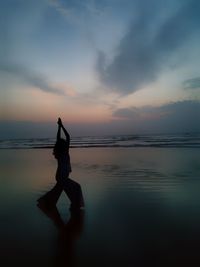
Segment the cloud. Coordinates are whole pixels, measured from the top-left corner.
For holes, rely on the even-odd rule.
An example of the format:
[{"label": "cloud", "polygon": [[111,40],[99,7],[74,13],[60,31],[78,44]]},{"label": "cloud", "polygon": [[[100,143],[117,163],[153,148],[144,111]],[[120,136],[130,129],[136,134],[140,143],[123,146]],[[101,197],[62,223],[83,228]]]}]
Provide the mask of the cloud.
[{"label": "cloud", "polygon": [[72,11],[68,6],[68,8],[63,6],[61,2],[57,0],[48,0],[48,3],[52,6],[59,12],[64,16],[70,18],[71,16]]},{"label": "cloud", "polygon": [[184,81],[183,84],[184,89],[200,89],[200,77],[195,77],[197,78],[192,78]]},{"label": "cloud", "polygon": [[103,12],[104,12],[102,7],[100,8],[96,6],[98,2],[85,0],[86,1],[75,1],[65,2],[58,0],[48,0],[49,5],[56,9],[57,11],[71,23],[74,23],[80,25],[84,23],[85,23],[85,19],[86,19],[92,15],[93,16],[102,16]]},{"label": "cloud", "polygon": [[[30,68],[28,64],[24,63],[23,66],[20,62],[25,62],[24,58],[29,57],[27,46],[31,43],[30,42],[27,37],[32,35],[40,24],[41,17],[43,16],[44,4],[42,1],[30,1],[26,2],[20,1],[1,1],[0,6],[0,11],[2,19],[2,23],[0,25],[0,34],[1,38],[0,49],[0,69],[1,87],[3,90],[8,87],[12,87],[12,82],[14,77],[14,83],[16,80],[21,82],[19,84],[23,83],[41,90],[45,92],[63,95],[63,91],[58,88],[51,85],[48,81],[41,73],[34,70]],[[34,53],[30,49],[30,53]],[[9,78],[8,76],[4,74],[9,74]]]},{"label": "cloud", "polygon": [[18,78],[22,81],[33,87],[40,89],[40,90],[48,93],[52,93],[60,95],[64,95],[64,92],[59,88],[53,86],[48,83],[47,79],[40,74],[39,74],[34,71],[24,67],[20,65],[18,65],[11,63],[4,63],[0,62],[0,72],[6,73],[4,72],[6,72],[12,75],[12,76],[16,76]]},{"label": "cloud", "polygon": [[134,108],[124,108],[118,109],[113,112],[113,116],[119,119],[138,119],[140,116],[140,110],[138,108],[132,107]]},{"label": "cloud", "polygon": [[150,106],[146,106],[138,108],[133,107],[129,108],[117,109],[113,112],[113,117],[119,120],[123,128],[127,130],[128,129],[140,131],[157,132],[191,132],[200,131],[199,117],[200,117],[200,101],[188,101],[182,101],[170,103],[165,105],[156,107]]},{"label": "cloud", "polygon": [[146,85],[156,80],[164,68],[168,68],[173,60],[178,59],[179,55],[178,53],[180,48],[191,39],[194,33],[198,37],[200,26],[200,18],[199,14],[200,6],[200,2],[195,0],[178,2],[180,1],[168,2],[163,6],[159,1],[138,1],[134,8],[137,9],[138,16],[134,18],[127,32],[120,42],[118,48],[112,61],[108,63],[106,55],[102,51],[98,53],[98,57],[96,65],[100,80],[102,82],[109,88],[125,96],[142,88]]}]

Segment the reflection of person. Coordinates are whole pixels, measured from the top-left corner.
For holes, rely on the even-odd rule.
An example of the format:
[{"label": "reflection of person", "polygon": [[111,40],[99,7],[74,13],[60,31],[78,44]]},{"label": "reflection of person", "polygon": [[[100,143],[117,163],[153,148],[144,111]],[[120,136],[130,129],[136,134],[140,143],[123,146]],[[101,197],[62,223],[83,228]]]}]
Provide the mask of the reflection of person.
[{"label": "reflection of person", "polygon": [[[69,178],[69,175],[71,171],[71,167],[69,151],[70,141],[70,136],[69,134],[63,125],[61,120],[59,117],[58,122],[58,127],[57,138],[56,143],[53,150],[54,155],[57,160],[58,167],[56,173],[56,180],[57,182],[53,189],[46,193],[45,195],[38,199],[38,202],[43,205],[50,208],[52,206],[56,205],[57,202],[61,193],[62,193],[63,189],[71,201],[71,209],[78,209],[84,206],[84,202],[80,185],[76,182]],[[61,137],[61,129],[64,132],[66,140]]]},{"label": "reflection of person", "polygon": [[71,212],[69,220],[66,222],[63,220],[56,206],[51,209],[47,209],[43,207],[39,206],[39,207],[44,214],[49,218],[50,218],[58,230],[58,236],[56,250],[56,257],[55,257],[53,266],[59,267],[64,266],[77,266],[76,263],[77,259],[76,250],[76,242],[80,237],[82,233],[84,225],[84,212],[85,211],[81,210],[75,212]]}]

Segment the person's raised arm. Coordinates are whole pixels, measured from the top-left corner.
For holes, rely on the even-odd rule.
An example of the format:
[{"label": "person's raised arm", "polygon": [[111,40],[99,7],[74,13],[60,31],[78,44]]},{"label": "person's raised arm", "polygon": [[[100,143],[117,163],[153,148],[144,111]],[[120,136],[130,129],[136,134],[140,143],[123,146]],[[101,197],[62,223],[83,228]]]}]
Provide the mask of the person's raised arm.
[{"label": "person's raised arm", "polygon": [[60,118],[59,118],[57,123],[58,125],[57,137],[57,141],[61,139],[61,127],[62,123]]},{"label": "person's raised arm", "polygon": [[70,144],[70,135],[69,134],[63,125],[61,120],[60,117],[58,121],[59,123],[59,124],[63,131],[65,135],[67,143]]},{"label": "person's raised arm", "polygon": [[70,135],[69,134],[63,125],[61,127],[65,135],[67,143],[68,143],[69,146],[70,143]]}]

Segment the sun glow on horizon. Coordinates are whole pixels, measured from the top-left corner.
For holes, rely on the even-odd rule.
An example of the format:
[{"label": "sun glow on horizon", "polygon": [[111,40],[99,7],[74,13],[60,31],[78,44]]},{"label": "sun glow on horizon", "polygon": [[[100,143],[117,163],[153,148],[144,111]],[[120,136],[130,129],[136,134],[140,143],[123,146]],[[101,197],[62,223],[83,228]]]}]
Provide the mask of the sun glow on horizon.
[{"label": "sun glow on horizon", "polygon": [[[198,116],[200,98],[200,64],[199,41],[200,17],[198,11],[200,7],[200,1],[182,1],[176,0],[162,3],[158,0],[153,1],[155,6],[151,13],[147,12],[151,5],[150,1],[142,0],[129,0],[125,1],[122,8],[121,2],[108,0],[104,2],[86,0],[82,3],[78,1],[46,1],[20,1],[16,0],[10,6],[10,1],[0,1],[0,11],[3,23],[0,27],[0,33],[3,38],[0,47],[0,122],[54,122],[59,116],[73,125],[94,124],[101,126],[106,123],[107,132],[121,131],[144,130],[161,129],[166,122],[170,129],[174,129],[174,118],[185,128],[189,131],[195,130],[198,122],[190,124],[195,109]],[[148,107],[151,113],[147,114]],[[156,126],[155,121],[159,122]]]}]

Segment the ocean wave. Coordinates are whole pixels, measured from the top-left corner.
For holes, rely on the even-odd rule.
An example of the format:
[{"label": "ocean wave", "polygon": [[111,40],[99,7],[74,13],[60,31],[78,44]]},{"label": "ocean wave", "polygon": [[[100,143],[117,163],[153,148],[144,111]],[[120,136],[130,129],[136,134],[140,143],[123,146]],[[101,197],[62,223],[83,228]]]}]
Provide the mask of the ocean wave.
[{"label": "ocean wave", "polygon": [[[78,137],[72,138],[71,143],[71,148],[90,148],[94,147],[99,148],[103,147],[107,148],[112,147],[122,147],[126,148],[143,147],[166,147],[171,148],[175,147],[194,148],[200,148],[200,136],[199,132],[194,134],[190,134],[168,135],[129,135],[103,136],[99,137],[93,136]],[[38,138],[30,139],[20,139],[4,140],[0,140],[0,149],[48,149],[53,148],[56,140],[52,138],[44,138],[46,139]]]}]

